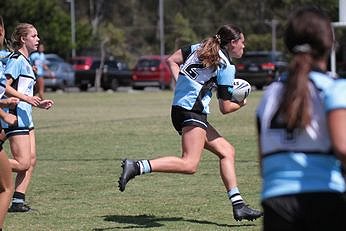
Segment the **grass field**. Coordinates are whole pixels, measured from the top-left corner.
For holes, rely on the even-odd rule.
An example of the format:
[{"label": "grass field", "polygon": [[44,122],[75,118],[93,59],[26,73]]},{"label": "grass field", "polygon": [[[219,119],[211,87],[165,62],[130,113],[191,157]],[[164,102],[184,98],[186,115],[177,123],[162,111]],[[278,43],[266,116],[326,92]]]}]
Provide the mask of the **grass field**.
[{"label": "grass field", "polygon": [[[195,175],[165,174],[155,173],[138,177],[129,183],[124,193],[118,192],[117,181],[121,170],[120,163],[122,158],[151,158],[167,155],[180,155],[180,138],[172,127],[170,120],[170,107],[172,92],[168,91],[161,92],[135,91],[134,92],[96,93],[47,93],[47,97],[55,100],[55,107],[49,111],[34,109],[34,116],[37,142],[38,164],[29,189],[26,195],[27,201],[36,211],[22,214],[8,214],[5,223],[5,230],[17,231],[76,230],[106,231],[111,230],[199,230],[247,230],[261,230],[261,219],[254,222],[243,221],[238,223],[233,219],[232,210],[219,175],[218,158],[206,151],[203,155],[198,171]],[[260,184],[257,156],[257,144],[255,132],[254,114],[261,92],[253,92],[248,99],[248,105],[235,113],[224,115],[218,112],[215,98],[212,104],[212,113],[208,119],[236,148],[236,164],[239,187],[244,198],[253,207],[260,208],[259,194]],[[8,151],[8,143],[4,148]]]}]

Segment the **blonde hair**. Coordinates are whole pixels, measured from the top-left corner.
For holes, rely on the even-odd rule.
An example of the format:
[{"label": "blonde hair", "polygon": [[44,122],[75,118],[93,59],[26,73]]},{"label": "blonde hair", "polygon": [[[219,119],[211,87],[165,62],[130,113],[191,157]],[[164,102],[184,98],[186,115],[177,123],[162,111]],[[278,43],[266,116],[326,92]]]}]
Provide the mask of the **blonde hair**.
[{"label": "blonde hair", "polygon": [[21,40],[22,37],[26,37],[28,34],[30,29],[34,28],[35,27],[31,24],[27,23],[21,23],[17,25],[13,33],[12,32],[11,41],[11,45],[12,49],[16,50],[20,49],[23,45],[22,41]]}]

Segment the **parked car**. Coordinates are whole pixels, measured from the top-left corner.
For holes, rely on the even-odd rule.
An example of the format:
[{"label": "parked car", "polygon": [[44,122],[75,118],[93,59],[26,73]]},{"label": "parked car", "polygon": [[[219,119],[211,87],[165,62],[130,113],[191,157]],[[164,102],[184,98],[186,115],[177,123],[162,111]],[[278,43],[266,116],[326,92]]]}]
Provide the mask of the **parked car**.
[{"label": "parked car", "polygon": [[[105,60],[104,66],[102,70],[101,79],[100,85],[102,89],[106,90],[111,89],[115,92],[119,86],[131,86],[132,81],[131,78],[131,71],[126,63],[118,59],[109,58]],[[100,68],[101,60],[96,58],[92,58],[92,63],[89,68],[84,67],[80,66],[79,67],[75,65],[75,85],[82,91],[87,91],[91,87],[95,86],[95,82],[96,72]],[[90,65],[85,63],[81,65]]]},{"label": "parked car", "polygon": [[237,71],[236,78],[240,78],[248,81],[251,85],[256,87],[257,89],[261,89],[265,86],[271,83],[276,77],[287,69],[287,59],[282,52],[276,52],[274,53],[270,51],[249,51],[244,54],[242,58],[237,61],[236,66]]},{"label": "parked car", "polygon": [[72,87],[74,86],[75,78],[75,72],[72,67],[72,65],[66,62],[64,62],[58,61],[60,62],[50,62],[46,65],[49,67],[50,71],[46,71],[44,76],[44,80],[45,88],[49,88],[53,90],[54,91],[59,89],[63,90],[67,87]]},{"label": "parked car", "polygon": [[97,59],[96,57],[90,56],[76,56],[71,59],[71,62],[73,66],[74,70],[78,71],[83,70],[88,70],[90,69],[92,64],[93,64],[93,60]]},{"label": "parked car", "polygon": [[53,53],[47,53],[49,54],[45,54],[45,57],[48,62],[65,62],[65,60],[58,55]]},{"label": "parked car", "polygon": [[160,55],[150,55],[146,56],[141,56],[138,60],[132,72],[132,85],[133,89],[138,89],[143,90],[146,86],[158,87],[162,89],[173,89],[174,85],[174,81],[172,77],[172,74],[167,64],[166,60],[168,56],[164,56],[162,59]]}]

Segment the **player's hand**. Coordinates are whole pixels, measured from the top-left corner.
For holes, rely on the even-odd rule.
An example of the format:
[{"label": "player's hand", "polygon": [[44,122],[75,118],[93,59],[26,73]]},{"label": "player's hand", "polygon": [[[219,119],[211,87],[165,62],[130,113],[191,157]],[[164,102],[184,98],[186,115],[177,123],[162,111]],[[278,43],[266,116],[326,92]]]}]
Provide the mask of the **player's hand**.
[{"label": "player's hand", "polygon": [[15,125],[17,122],[17,117],[15,115],[7,113],[6,112],[3,118],[4,122],[5,122],[10,125]]},{"label": "player's hand", "polygon": [[36,65],[33,65],[32,68],[35,74],[37,74],[38,69]]},{"label": "player's hand", "polygon": [[245,106],[247,102],[247,101],[246,97],[244,100],[238,103],[241,107]]},{"label": "player's hand", "polygon": [[39,102],[41,103],[38,105],[38,107],[43,109],[47,109],[47,110],[51,108],[54,104],[53,100],[46,99]]},{"label": "player's hand", "polygon": [[8,107],[12,109],[18,104],[20,100],[17,98],[13,97],[9,97],[9,98],[2,99],[1,102],[4,107]]},{"label": "player's hand", "polygon": [[41,99],[40,97],[36,96],[26,96],[25,101],[33,106],[38,107],[40,105]]}]

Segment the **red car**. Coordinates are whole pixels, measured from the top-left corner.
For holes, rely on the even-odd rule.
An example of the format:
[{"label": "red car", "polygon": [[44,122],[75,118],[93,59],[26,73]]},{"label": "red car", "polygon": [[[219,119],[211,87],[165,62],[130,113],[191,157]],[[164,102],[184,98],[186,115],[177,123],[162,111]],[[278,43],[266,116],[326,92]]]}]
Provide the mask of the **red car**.
[{"label": "red car", "polygon": [[146,87],[158,87],[161,89],[174,89],[174,80],[171,73],[166,60],[168,56],[161,57],[160,55],[148,55],[146,56],[141,56],[138,60],[132,72],[132,85],[133,89],[143,90]]},{"label": "red car", "polygon": [[95,58],[91,56],[77,56],[73,58],[72,58],[71,62],[73,66],[73,69],[77,71],[89,70]]}]

